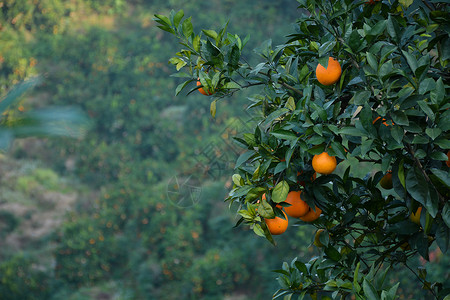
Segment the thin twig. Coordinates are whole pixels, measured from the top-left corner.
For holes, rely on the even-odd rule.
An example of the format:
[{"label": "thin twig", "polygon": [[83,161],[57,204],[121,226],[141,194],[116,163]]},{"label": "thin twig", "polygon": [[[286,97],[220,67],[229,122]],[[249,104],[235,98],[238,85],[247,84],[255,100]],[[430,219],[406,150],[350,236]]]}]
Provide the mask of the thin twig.
[{"label": "thin twig", "polygon": [[293,87],[286,83],[281,81],[282,82],[278,82],[283,86],[286,87],[286,88],[291,90],[297,94],[300,94],[298,95],[303,96],[303,93],[299,90]]}]

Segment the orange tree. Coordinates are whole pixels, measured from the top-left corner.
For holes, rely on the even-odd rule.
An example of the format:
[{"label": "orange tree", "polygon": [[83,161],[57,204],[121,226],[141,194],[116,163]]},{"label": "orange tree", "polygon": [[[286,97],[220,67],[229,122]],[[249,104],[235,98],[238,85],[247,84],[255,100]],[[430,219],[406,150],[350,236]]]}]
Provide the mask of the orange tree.
[{"label": "orange tree", "polygon": [[[245,88],[254,87],[258,93],[250,98],[248,107],[258,121],[253,131],[235,137],[235,141],[245,150],[236,161],[233,187],[227,200],[238,207],[239,225],[247,225],[257,234],[276,244],[265,219],[285,218],[286,197],[290,191],[301,191],[300,197],[309,207],[306,215],[289,219],[289,226],[310,224],[322,230],[318,236],[321,254],[305,262],[295,259],[278,270],[280,287],[273,298],[296,295],[316,298],[396,299],[398,284],[391,284],[385,279],[393,267],[401,266],[413,272],[422,286],[437,300],[449,294],[448,283],[428,282],[425,270],[414,270],[410,263],[419,256],[429,260],[429,247],[439,247],[445,254],[449,244],[450,210],[449,200],[450,184],[447,153],[449,148],[450,108],[448,93],[450,45],[448,22],[449,8],[445,1],[410,1],[299,0],[298,19],[295,32],[289,35],[285,44],[274,46],[269,39],[254,51],[260,58],[260,64],[251,65],[242,52],[248,39],[227,32],[227,25],[217,31],[206,29],[196,34],[190,18],[185,18],[182,10],[168,15],[154,15],[159,27],[177,37],[183,49],[169,60],[179,72],[175,76],[186,79],[175,89],[178,95],[183,89],[189,94],[201,88],[210,92],[204,97],[211,97],[211,115],[215,115],[218,101]],[[366,165],[371,166],[364,178],[358,178],[352,174]],[[345,170],[334,171],[335,164],[353,160]],[[380,186],[379,181],[389,172],[393,190],[388,183]],[[420,207],[422,212],[410,218]],[[278,242],[288,237],[280,236]]]}]

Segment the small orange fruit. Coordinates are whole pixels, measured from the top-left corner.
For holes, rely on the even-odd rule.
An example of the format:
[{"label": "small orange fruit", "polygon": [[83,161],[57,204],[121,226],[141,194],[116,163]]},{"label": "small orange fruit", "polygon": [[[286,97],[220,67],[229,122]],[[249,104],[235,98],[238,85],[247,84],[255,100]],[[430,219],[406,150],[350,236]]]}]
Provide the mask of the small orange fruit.
[{"label": "small orange fruit", "polygon": [[384,175],[380,181],[380,186],[385,189],[392,189],[393,187],[392,176],[392,172],[390,171]]},{"label": "small orange fruit", "polygon": [[[206,92],[202,87],[201,87],[197,90],[202,94],[208,96],[212,95],[213,93],[207,90]],[[203,84],[201,84],[200,80],[197,80],[197,86],[201,86]]]},{"label": "small orange fruit", "polygon": [[291,204],[291,206],[287,207],[284,208],[286,213],[290,216],[294,218],[300,218],[298,217],[303,216],[308,212],[309,208],[309,207],[307,203],[301,199],[301,191],[293,191],[289,192],[285,202]]},{"label": "small orange fruit", "polygon": [[283,212],[285,219],[278,217],[276,217],[272,219],[265,219],[265,223],[266,223],[269,230],[272,235],[279,235],[285,232],[286,231],[288,226],[288,222],[286,214]]},{"label": "small orange fruit", "polygon": [[312,222],[319,218],[319,217],[322,212],[322,210],[318,207],[316,205],[315,212],[313,209],[309,208],[309,210],[307,214],[303,216],[302,216],[299,218],[305,222]]},{"label": "small orange fruit", "polygon": [[342,71],[340,64],[337,60],[331,57],[329,57],[327,69],[320,64],[317,65],[316,70],[316,76],[318,81],[322,84],[327,86],[336,83],[339,79],[341,75]]},{"label": "small orange fruit", "polygon": [[419,207],[416,212],[411,214],[410,217],[410,218],[412,222],[417,224],[420,225],[420,219],[422,208],[423,207]]},{"label": "small orange fruit", "polygon": [[337,165],[337,162],[335,157],[334,156],[330,156],[328,153],[324,152],[322,153],[314,156],[312,160],[312,166],[314,170],[318,173],[328,175],[326,174],[331,174],[335,169]]}]

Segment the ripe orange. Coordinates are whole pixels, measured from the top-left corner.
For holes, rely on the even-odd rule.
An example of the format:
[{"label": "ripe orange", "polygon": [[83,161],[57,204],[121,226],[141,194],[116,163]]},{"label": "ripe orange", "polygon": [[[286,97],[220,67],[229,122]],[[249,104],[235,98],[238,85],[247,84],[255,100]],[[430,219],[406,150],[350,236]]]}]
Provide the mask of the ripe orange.
[{"label": "ripe orange", "polygon": [[391,189],[393,188],[392,177],[392,172],[390,171],[384,175],[380,181],[380,186],[385,189]]},{"label": "ripe orange", "polygon": [[269,230],[272,235],[279,235],[283,233],[287,230],[288,224],[288,222],[286,214],[283,212],[285,219],[278,217],[272,218],[274,219],[265,219],[265,223],[266,223]]},{"label": "ripe orange", "polygon": [[[213,93],[207,90],[206,92],[202,87],[201,87],[197,90],[202,94],[208,96],[212,95]],[[197,86],[201,86],[203,84],[201,84],[200,80],[197,80]]]},{"label": "ripe orange", "polygon": [[336,157],[328,155],[328,153],[324,152],[322,153],[314,156],[312,160],[312,164],[313,168],[317,173],[324,174],[331,174],[335,169],[337,165]]},{"label": "ripe orange", "polygon": [[300,217],[300,219],[306,222],[312,222],[319,218],[319,217],[322,212],[322,211],[320,208],[316,206],[316,211],[310,208],[309,209],[308,213],[305,215]]},{"label": "ripe orange", "polygon": [[322,84],[327,86],[336,83],[339,79],[341,75],[342,71],[340,64],[337,60],[331,57],[329,57],[327,69],[320,64],[317,65],[316,70],[316,76],[318,81]]},{"label": "ripe orange", "polygon": [[320,236],[323,231],[324,233],[324,229],[321,229],[317,230],[317,231],[315,235],[313,244],[318,247],[323,247],[324,245],[320,240]]},{"label": "ripe orange", "polygon": [[411,221],[419,225],[420,225],[420,219],[422,208],[423,207],[419,207],[416,212],[411,214],[410,217]]},{"label": "ripe orange", "polygon": [[449,168],[450,166],[450,149],[447,154],[448,160],[447,159],[446,164]]},{"label": "ripe orange", "polygon": [[298,217],[303,216],[308,212],[309,208],[309,207],[307,203],[301,199],[301,191],[293,191],[289,192],[285,202],[291,204],[291,206],[287,207],[284,208],[286,213],[290,216],[294,218],[300,218]]}]

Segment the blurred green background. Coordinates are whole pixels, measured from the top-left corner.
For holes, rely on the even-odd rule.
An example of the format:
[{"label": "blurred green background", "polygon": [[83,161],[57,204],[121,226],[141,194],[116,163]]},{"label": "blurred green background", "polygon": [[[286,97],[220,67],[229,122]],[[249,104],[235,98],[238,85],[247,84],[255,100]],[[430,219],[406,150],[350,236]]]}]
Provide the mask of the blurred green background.
[{"label": "blurred green background", "polygon": [[[175,70],[166,61],[182,47],[176,41],[156,27],[153,16],[181,9],[192,18],[195,30],[219,28],[229,21],[228,32],[251,36],[244,55],[250,63],[257,62],[251,50],[269,38],[279,44],[292,32],[297,13],[295,1],[262,1],[104,0],[0,0],[0,95],[4,95],[21,81],[39,74],[43,82],[18,99],[0,122],[3,127],[25,114],[44,107],[67,106],[79,108],[90,118],[91,126],[83,138],[36,138],[16,139],[8,150],[0,154],[0,299],[235,299],[239,300],[268,299],[278,287],[273,270],[297,256],[307,259],[319,253],[311,246],[315,227],[290,226],[287,233],[277,239],[277,247],[241,228],[232,228],[237,218],[223,201],[232,184],[233,164],[240,150],[233,143],[231,137],[244,132],[252,117],[245,112],[246,98],[256,91],[248,90],[219,102],[216,118],[212,119],[209,113],[210,98],[197,94],[174,96],[179,79],[170,76]],[[441,264],[424,265],[433,278],[448,276],[449,259],[436,250],[430,256]],[[403,291],[404,299],[419,299],[422,292],[412,289]],[[407,290],[410,277],[398,272],[392,282],[401,280]],[[362,172],[371,172],[369,165]]]}]

